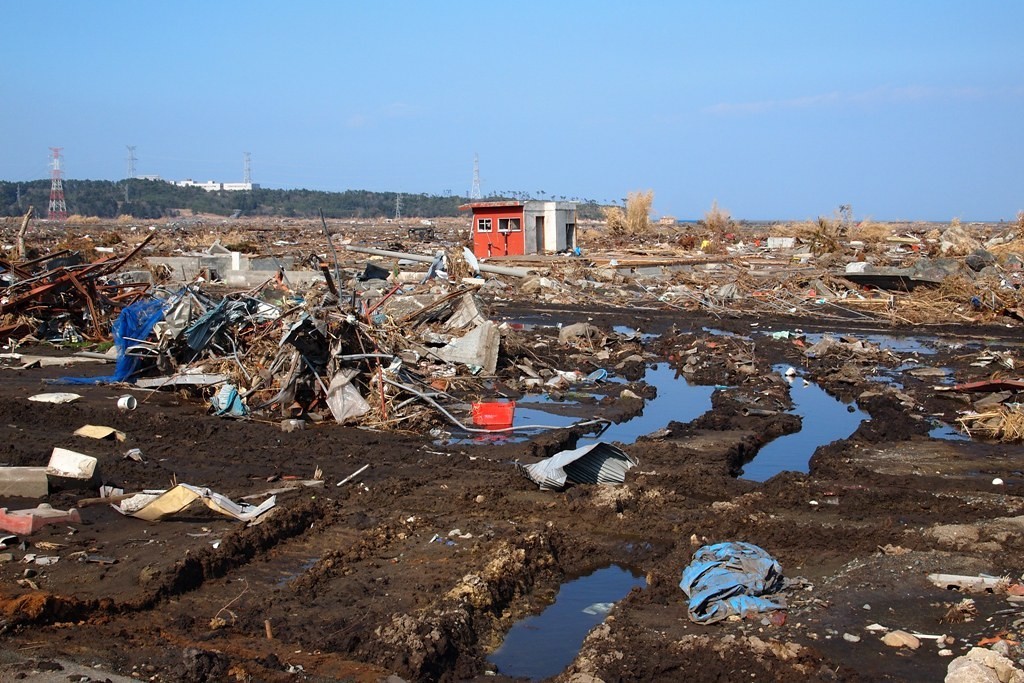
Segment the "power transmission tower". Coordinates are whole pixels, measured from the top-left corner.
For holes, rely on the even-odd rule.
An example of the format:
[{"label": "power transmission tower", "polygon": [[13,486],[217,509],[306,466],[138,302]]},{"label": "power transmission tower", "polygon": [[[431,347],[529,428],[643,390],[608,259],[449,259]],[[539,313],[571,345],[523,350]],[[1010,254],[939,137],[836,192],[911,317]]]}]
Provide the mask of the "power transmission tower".
[{"label": "power transmission tower", "polygon": [[478,154],[474,154],[473,180],[470,195],[470,200],[479,200],[482,198],[479,168],[479,159]]},{"label": "power transmission tower", "polygon": [[131,145],[127,145],[128,154],[127,159],[127,173],[126,178],[129,179],[135,178],[136,174],[136,164],[137,158],[135,155],[136,146]]},{"label": "power transmission tower", "polygon": [[250,184],[252,183],[251,165],[251,152],[244,152],[244,162],[243,183]]},{"label": "power transmission tower", "polygon": [[402,203],[401,194],[396,194],[395,213],[395,221],[401,220],[402,214],[401,212],[402,208]]},{"label": "power transmission tower", "polygon": [[51,189],[48,210],[48,217],[52,220],[65,221],[67,218],[67,210],[62,181],[63,173],[61,165],[62,161],[61,147],[50,147],[52,155],[51,162]]}]

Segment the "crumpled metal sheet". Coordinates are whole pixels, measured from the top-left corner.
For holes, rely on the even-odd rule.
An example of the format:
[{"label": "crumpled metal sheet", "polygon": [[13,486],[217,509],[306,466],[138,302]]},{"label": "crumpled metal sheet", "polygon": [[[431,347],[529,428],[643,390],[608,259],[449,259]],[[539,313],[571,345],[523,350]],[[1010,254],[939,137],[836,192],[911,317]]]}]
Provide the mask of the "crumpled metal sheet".
[{"label": "crumpled metal sheet", "polygon": [[600,442],[571,450],[562,451],[547,459],[531,465],[518,465],[521,472],[527,477],[539,485],[542,490],[560,490],[571,484],[623,484],[628,470],[639,464],[638,459],[607,443]]}]

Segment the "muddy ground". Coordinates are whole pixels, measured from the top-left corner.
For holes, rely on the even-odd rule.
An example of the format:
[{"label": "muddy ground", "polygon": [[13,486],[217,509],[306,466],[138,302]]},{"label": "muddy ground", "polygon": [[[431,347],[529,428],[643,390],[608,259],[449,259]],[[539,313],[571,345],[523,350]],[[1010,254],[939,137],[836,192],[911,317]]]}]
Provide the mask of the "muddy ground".
[{"label": "muddy ground", "polygon": [[[950,660],[931,639],[916,650],[888,648],[869,624],[952,637],[954,656],[986,637],[1024,631],[1024,605],[999,594],[975,594],[976,617],[944,624],[949,607],[966,596],[929,584],[928,572],[1022,576],[1024,481],[1021,447],[928,437],[936,415],[951,421],[966,404],[903,371],[913,353],[805,358],[803,346],[752,334],[753,330],[816,330],[807,320],[719,319],[659,310],[569,310],[563,307],[494,303],[492,318],[527,323],[518,341],[539,350],[556,347],[557,324],[588,320],[606,330],[625,325],[655,335],[644,342],[645,359],[687,369],[694,381],[722,386],[705,415],[622,447],[641,461],[621,487],[577,486],[565,492],[542,492],[512,467],[572,446],[580,435],[563,429],[520,442],[445,445],[428,434],[383,433],[324,424],[285,434],[276,422],[225,420],[180,394],[101,386],[75,387],[85,398],[63,406],[27,402],[56,376],[109,373],[103,365],[0,370],[0,464],[44,466],[54,446],[97,455],[104,480],[132,491],[184,482],[209,487],[236,500],[324,472],[325,484],[278,494],[277,508],[251,528],[201,508],[155,524],[127,518],[105,505],[81,507],[82,524],[46,527],[0,566],[0,679],[82,680],[69,663],[93,667],[95,680],[118,675],[157,681],[257,681],[504,680],[485,659],[516,620],[542,609],[565,580],[614,563],[646,574],[648,587],[631,592],[592,633],[560,681],[814,681],[941,681]],[[790,580],[788,617],[782,626],[751,619],[704,626],[691,623],[678,581],[697,544],[741,540],[758,544],[778,559]],[[801,426],[790,414],[787,387],[772,365],[795,365],[835,396],[853,400],[872,417],[849,438],[817,449],[808,473],[784,472],[761,484],[736,477],[764,444]],[[987,378],[994,369],[969,365],[982,347],[1017,350],[1015,331],[1003,328],[873,329],[852,323],[834,333],[938,336],[937,353],[915,358],[922,365],[951,368],[957,382]],[[585,412],[619,419],[642,406],[615,398],[624,387],[650,397],[639,368],[577,352],[558,359],[585,371],[606,366],[616,380]],[[71,434],[83,424],[106,424],[127,433],[125,443],[92,441]],[[96,492],[69,488],[52,492],[44,501],[63,510]],[[20,561],[26,553],[60,556],[58,563],[40,567]],[[119,413],[114,401],[126,392],[139,398],[137,410]],[[473,535],[451,545],[429,541],[454,529]],[[8,497],[0,506],[25,509],[39,501]],[[897,374],[899,384],[875,381],[879,368]],[[128,448],[141,448],[146,464],[121,457]],[[342,487],[335,483],[368,463],[370,469]]]}]

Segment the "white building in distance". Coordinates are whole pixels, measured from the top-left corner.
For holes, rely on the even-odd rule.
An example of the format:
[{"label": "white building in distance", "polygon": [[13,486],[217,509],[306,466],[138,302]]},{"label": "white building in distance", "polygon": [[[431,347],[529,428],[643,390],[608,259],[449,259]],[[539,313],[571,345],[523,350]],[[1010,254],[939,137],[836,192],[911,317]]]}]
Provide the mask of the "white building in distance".
[{"label": "white building in distance", "polygon": [[208,192],[221,191],[249,191],[260,188],[259,184],[255,183],[235,182],[229,182],[225,183],[213,181],[200,182],[196,182],[191,179],[187,179],[179,181],[170,181],[173,185],[181,187],[198,187]]}]

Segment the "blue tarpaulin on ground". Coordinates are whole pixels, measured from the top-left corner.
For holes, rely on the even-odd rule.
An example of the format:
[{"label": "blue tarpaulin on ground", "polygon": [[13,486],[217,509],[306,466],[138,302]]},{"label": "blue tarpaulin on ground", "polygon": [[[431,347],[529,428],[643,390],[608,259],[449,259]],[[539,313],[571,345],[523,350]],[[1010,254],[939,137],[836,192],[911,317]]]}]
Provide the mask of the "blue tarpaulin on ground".
[{"label": "blue tarpaulin on ground", "polygon": [[690,620],[699,623],[713,623],[733,615],[744,616],[749,614],[786,609],[783,600],[772,601],[759,596],[774,593],[783,587],[784,582],[781,565],[761,547],[745,542],[725,542],[699,548],[694,554],[692,561],[683,571],[680,587],[690,599],[688,611]]},{"label": "blue tarpaulin on ground", "polygon": [[130,380],[139,370],[141,359],[137,357],[126,355],[125,351],[132,340],[146,339],[154,327],[164,316],[163,301],[149,298],[137,301],[123,308],[112,326],[112,336],[118,353],[114,375],[98,377],[62,377],[57,382],[67,384],[91,384],[125,382]]}]

